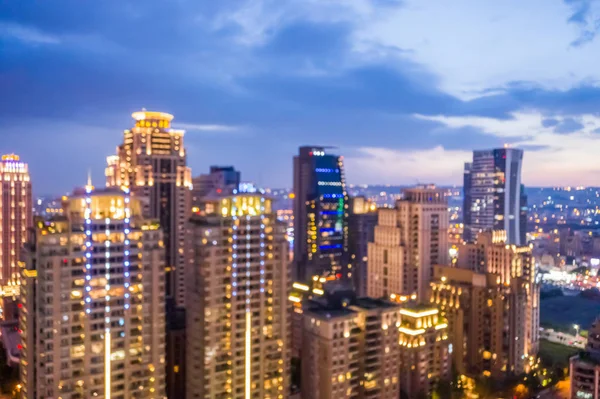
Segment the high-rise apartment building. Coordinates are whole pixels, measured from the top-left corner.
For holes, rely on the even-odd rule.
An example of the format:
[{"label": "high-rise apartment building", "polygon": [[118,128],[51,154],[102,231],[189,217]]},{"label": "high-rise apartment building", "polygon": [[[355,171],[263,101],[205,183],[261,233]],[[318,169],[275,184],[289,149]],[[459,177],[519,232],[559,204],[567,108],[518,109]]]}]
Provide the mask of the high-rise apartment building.
[{"label": "high-rise apartment building", "polygon": [[189,302],[187,309],[187,398],[215,399],[226,398],[238,399],[261,398],[282,399],[289,393],[288,325],[290,308],[287,301],[289,280],[288,245],[285,236],[285,227],[276,220],[276,214],[271,207],[271,200],[260,192],[250,193],[223,193],[218,196],[204,197],[204,203],[190,221],[188,232],[188,273],[187,277]]},{"label": "high-rise apartment building", "polygon": [[526,231],[526,225],[521,224],[521,202],[522,198],[521,175],[523,151],[518,149],[506,148],[489,150],[473,151],[473,162],[465,164],[464,185],[464,200],[463,207],[465,228],[464,233],[465,241],[474,241],[479,232],[491,230],[503,230],[507,232],[507,240],[508,244],[523,245],[522,238]]},{"label": "high-rise apartment building", "polygon": [[588,342],[585,350],[570,359],[570,399],[600,399],[600,319],[597,319],[592,325],[588,332]]},{"label": "high-rise apartment building", "polygon": [[368,274],[367,270],[368,248],[369,243],[374,241],[374,232],[378,218],[376,205],[364,197],[355,197],[350,199],[350,212],[348,221],[349,231],[349,257],[348,272],[351,278],[352,284],[358,296],[367,296],[367,288]]},{"label": "high-rise apartment building", "polygon": [[348,225],[348,198],[344,175],[343,157],[326,153],[326,148],[320,147],[300,147],[299,154],[294,159],[294,278],[298,281],[308,282],[314,275],[320,275],[326,273],[333,274],[340,278],[347,278]]},{"label": "high-rise apartment building", "polygon": [[202,174],[192,179],[193,186],[192,193],[192,205],[196,206],[202,202],[202,198],[215,190],[219,189],[229,191],[233,189],[238,189],[241,182],[241,173],[232,166],[211,166],[209,174]]},{"label": "high-rise apartment building", "polygon": [[20,258],[21,249],[26,240],[27,230],[32,224],[33,218],[32,214],[33,210],[31,184],[27,164],[20,161],[19,156],[12,154],[2,156],[0,163],[0,291],[12,295],[18,294],[19,275],[20,271],[18,265]]},{"label": "high-rise apartment building", "polygon": [[132,114],[135,124],[131,129],[125,130],[123,143],[117,147],[117,156],[107,157],[106,180],[108,187],[128,187],[136,196],[148,199],[143,204],[144,214],[148,217],[158,219],[163,230],[166,255],[166,297],[175,299],[178,306],[185,306],[184,243],[185,224],[189,216],[191,208],[190,204],[191,172],[186,163],[186,152],[184,146],[184,131],[171,128],[172,115],[161,112],[151,112],[143,110]]},{"label": "high-rise apartment building", "polygon": [[[507,245],[507,239],[505,231],[490,231],[478,234],[476,242],[459,245],[457,267],[468,269],[478,273],[493,274],[499,277],[500,283],[506,286],[512,286],[514,280],[518,279],[514,293],[524,293],[525,318],[522,325],[518,328],[526,328],[525,333],[519,335],[522,343],[528,343],[524,349],[525,353],[537,353],[539,336],[539,305],[540,283],[532,252],[532,248],[528,246]],[[520,289],[524,286],[524,291]]]},{"label": "high-rise apartment building", "polygon": [[392,294],[416,295],[419,301],[426,300],[434,265],[448,264],[448,215],[447,202],[442,191],[432,186],[421,186],[403,190],[403,200],[397,201],[395,208],[380,209],[378,215],[378,223],[375,229],[374,242],[368,244],[368,265],[367,292],[370,297],[388,297]]},{"label": "high-rise apartment building", "polygon": [[20,326],[22,331],[21,380],[24,398],[57,398],[70,399],[99,397],[117,399],[165,397],[165,328],[164,255],[163,238],[158,221],[143,219],[141,202],[126,189],[113,188],[95,191],[88,185],[85,190],[65,199],[63,215],[49,220],[38,219],[31,230],[25,249],[25,265],[22,270]]},{"label": "high-rise apartment building", "polygon": [[395,399],[399,397],[400,355],[399,335],[400,319],[400,306],[386,301],[364,298],[353,298],[346,306],[334,305],[315,306],[305,310],[303,315],[302,388],[302,399],[329,399],[340,398],[367,399]]},{"label": "high-rise apartment building", "polygon": [[431,303],[440,308],[442,316],[448,320],[450,340],[453,348],[453,361],[456,371],[462,374],[491,376],[498,379],[527,372],[533,363],[537,352],[537,319],[538,310],[533,308],[529,298],[536,291],[539,301],[539,290],[525,277],[517,277],[503,282],[501,276],[495,273],[481,272],[455,267],[436,266],[434,279],[431,283]]},{"label": "high-rise apartment building", "polygon": [[448,324],[444,318],[440,316],[438,308],[428,305],[424,305],[413,302],[408,302],[403,304],[400,310],[401,320],[399,342],[401,346],[400,353],[401,368],[400,373],[400,386],[405,395],[410,398],[423,397],[431,397],[437,383],[441,380],[450,380],[452,365],[451,359],[452,347],[449,340]]}]

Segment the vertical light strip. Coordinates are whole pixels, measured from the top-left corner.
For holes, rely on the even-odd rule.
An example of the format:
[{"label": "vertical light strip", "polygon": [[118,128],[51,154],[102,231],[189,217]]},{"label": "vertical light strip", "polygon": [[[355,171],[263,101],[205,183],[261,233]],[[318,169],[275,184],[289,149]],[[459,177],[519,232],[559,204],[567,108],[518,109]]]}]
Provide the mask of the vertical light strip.
[{"label": "vertical light strip", "polygon": [[124,306],[125,310],[130,309],[130,286],[131,282],[130,271],[130,249],[131,247],[129,237],[131,225],[130,192],[129,188],[125,188],[124,191],[126,194],[124,201],[125,201],[125,217],[124,221],[125,225],[124,232],[124,255],[123,259],[124,271],[124,285],[125,289],[124,300]]},{"label": "vertical light strip", "polygon": [[104,399],[111,399],[111,341],[110,328],[106,328],[105,331],[105,392]]},{"label": "vertical light strip", "polygon": [[252,378],[251,361],[251,342],[252,336],[251,313],[251,292],[250,288],[251,284],[250,262],[251,254],[251,233],[251,216],[246,214],[246,292],[246,323],[245,346],[245,360],[246,364],[245,375],[245,399],[251,399],[251,382]]},{"label": "vertical light strip", "polygon": [[105,240],[105,277],[106,281],[105,288],[105,396],[104,394],[105,399],[110,399],[111,385],[111,328],[110,305],[110,297],[109,293],[110,287],[110,265],[111,267],[110,258],[110,227],[111,219],[106,217],[105,222],[106,225],[105,230],[106,239]]},{"label": "vertical light strip", "polygon": [[245,399],[251,399],[251,374],[252,376],[251,369],[251,330],[252,326],[251,319],[251,312],[246,311],[246,322],[245,345]]},{"label": "vertical light strip", "polygon": [[85,263],[84,302],[85,313],[89,315],[91,312],[91,300],[90,293],[91,289],[90,282],[91,278],[92,250],[92,245],[91,206],[91,193],[92,189],[91,186],[86,186],[86,196],[85,203],[86,201],[85,216],[85,227],[86,243]]}]

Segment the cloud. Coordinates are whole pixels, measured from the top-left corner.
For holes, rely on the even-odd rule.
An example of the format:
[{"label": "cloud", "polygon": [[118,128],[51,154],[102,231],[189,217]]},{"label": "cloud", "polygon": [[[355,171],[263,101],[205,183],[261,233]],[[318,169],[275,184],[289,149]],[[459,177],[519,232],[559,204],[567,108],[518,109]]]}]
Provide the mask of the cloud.
[{"label": "cloud", "polygon": [[580,27],[580,35],[570,45],[574,47],[580,47],[594,40],[600,29],[600,7],[596,1],[592,0],[565,0],[565,3],[572,7],[573,13],[567,21]]},{"label": "cloud", "polygon": [[[31,52],[32,43],[1,32],[2,44],[8,44],[0,54],[0,85],[11,100],[0,111],[0,125],[10,128],[14,121],[45,118],[45,126],[19,130],[28,142],[48,142],[40,137],[65,125],[92,126],[116,133],[97,156],[99,169],[120,139],[120,131],[131,126],[130,112],[143,107],[174,113],[178,126],[192,133],[186,136],[190,164],[196,174],[205,169],[205,161],[234,163],[248,176],[262,177],[267,185],[287,186],[291,185],[291,160],[298,146],[307,143],[336,145],[347,156],[349,181],[395,183],[422,180],[461,182],[463,158],[474,148],[492,148],[508,143],[526,148],[528,161],[531,154],[564,154],[561,172],[590,170],[582,166],[571,167],[568,158],[589,159],[600,127],[592,116],[600,109],[600,73],[592,62],[600,52],[597,39],[577,48],[571,46],[585,28],[578,21],[593,21],[595,5],[577,17],[575,5],[559,0],[487,2],[430,0],[263,0],[203,2],[184,0],[172,1],[166,13],[163,1],[147,0],[142,8],[130,0],[76,4],[71,0],[41,1],[34,12],[22,2],[12,6],[0,5],[0,26],[17,25],[57,40],[59,45],[41,45]],[[69,151],[87,156],[77,160],[60,176],[63,181],[78,180],[90,149],[81,139],[84,129],[68,128],[68,135],[78,135]],[[47,149],[38,148],[26,155],[42,160]],[[255,154],[267,149],[275,158],[256,160]],[[549,176],[530,174],[531,181],[538,184]],[[150,21],[158,20],[170,29],[158,30]],[[556,162],[550,155],[544,162]]]},{"label": "cloud", "polygon": [[[487,134],[506,139],[513,146],[533,150],[526,152],[523,171],[525,184],[546,185],[571,184],[594,185],[598,169],[596,165],[597,154],[600,150],[600,138],[595,132],[600,128],[600,116],[589,114],[580,115],[576,117],[569,115],[556,115],[552,117],[560,123],[554,126],[544,126],[545,116],[538,112],[514,113],[511,119],[503,119],[472,117],[435,116],[431,117],[417,116],[423,119],[436,121],[446,126],[453,128],[475,127]],[[564,138],[564,133],[569,133],[568,139]]]},{"label": "cloud", "polygon": [[41,44],[49,45],[60,44],[61,40],[56,36],[43,32],[34,27],[26,26],[15,23],[1,22],[0,20],[0,37],[10,38],[18,40],[28,44],[40,45]]},{"label": "cloud", "polygon": [[[599,79],[600,73],[593,63],[588,62],[600,52],[600,43],[591,40],[586,46],[572,47],[572,42],[582,36],[582,27],[568,21],[573,14],[573,4],[567,4],[560,0],[533,0],[525,2],[518,0],[508,0],[500,2],[474,2],[470,0],[458,0],[450,2],[439,0],[424,2],[420,0],[406,0],[403,7],[388,11],[382,18],[361,20],[356,38],[393,48],[412,49],[411,60],[424,66],[440,77],[440,89],[464,99],[473,98],[473,93],[492,87],[504,88],[512,81],[535,82],[545,88],[565,90],[577,85],[583,79]],[[590,21],[584,31],[590,31],[595,28]],[[592,8],[598,10],[598,2],[593,2]]]},{"label": "cloud", "polygon": [[573,118],[569,117],[562,120],[554,129],[555,132],[561,134],[567,134],[579,131],[584,128],[584,125]]},{"label": "cloud", "polygon": [[184,129],[188,131],[216,132],[235,132],[239,130],[239,126],[234,126],[215,124],[204,124],[182,123],[174,123],[175,127],[178,128]]},{"label": "cloud", "polygon": [[440,146],[419,150],[398,150],[385,148],[367,147],[357,147],[357,155],[345,157],[346,168],[353,182],[360,184],[372,182],[372,176],[378,176],[378,183],[387,184],[405,184],[426,183],[449,184],[459,184],[462,178],[464,162],[470,161],[473,152],[461,150],[448,150]]}]

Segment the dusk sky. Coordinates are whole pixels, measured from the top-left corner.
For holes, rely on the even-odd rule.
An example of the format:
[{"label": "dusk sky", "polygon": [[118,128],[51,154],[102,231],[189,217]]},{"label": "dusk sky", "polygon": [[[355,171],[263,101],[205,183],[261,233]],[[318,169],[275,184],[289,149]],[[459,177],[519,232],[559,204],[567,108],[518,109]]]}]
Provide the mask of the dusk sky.
[{"label": "dusk sky", "polygon": [[62,193],[84,183],[89,168],[97,185],[102,185],[105,161],[122,139],[122,131],[132,126],[131,113],[142,108],[175,114],[173,126],[185,129],[188,160],[194,175],[206,172],[211,164],[233,165],[242,171],[242,178],[271,188],[292,186],[292,158],[301,144],[334,145],[345,158],[347,180],[351,183],[413,184],[418,181],[445,184],[461,184],[463,163],[471,157],[471,151],[510,144],[525,150],[523,180],[526,185],[600,185],[600,0],[247,0],[145,0],[141,1],[113,0],[10,0],[0,2],[0,152],[16,152],[30,165],[35,193]]}]

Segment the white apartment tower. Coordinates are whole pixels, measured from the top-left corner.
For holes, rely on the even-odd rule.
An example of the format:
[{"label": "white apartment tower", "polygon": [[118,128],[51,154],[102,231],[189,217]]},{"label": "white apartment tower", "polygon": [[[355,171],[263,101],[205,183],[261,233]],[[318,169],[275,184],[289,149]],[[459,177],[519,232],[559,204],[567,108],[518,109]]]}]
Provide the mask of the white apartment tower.
[{"label": "white apartment tower", "polygon": [[419,301],[426,301],[430,281],[433,275],[433,266],[448,263],[448,215],[447,202],[442,191],[432,186],[421,186],[403,190],[403,199],[398,201],[394,209],[380,209],[373,243],[368,244],[368,262],[367,293],[369,297],[379,298],[388,297],[392,294],[409,296],[416,295]]},{"label": "white apartment tower", "polygon": [[188,255],[187,358],[187,384],[186,393],[188,399],[278,399],[287,398],[289,389],[288,356],[289,309],[287,300],[289,275],[287,242],[285,238],[285,226],[278,224],[275,213],[271,210],[271,200],[259,192],[249,193],[234,193],[205,197],[198,213],[191,218],[188,231]]},{"label": "white apartment tower", "polygon": [[123,143],[117,147],[117,155],[107,158],[106,181],[108,187],[128,187],[136,196],[147,199],[143,204],[144,216],[159,220],[163,231],[166,254],[166,289],[167,297],[175,299],[178,306],[185,306],[185,298],[184,249],[185,241],[184,237],[185,225],[190,213],[191,170],[187,167],[184,143],[184,131],[170,128],[173,115],[161,112],[151,112],[143,110],[132,114],[136,126],[124,131]]},{"label": "white apartment tower", "polygon": [[65,399],[101,398],[108,399],[165,398],[165,339],[164,251],[161,231],[157,221],[143,219],[141,203],[126,191],[116,188],[95,191],[88,185],[85,190],[65,199],[63,216],[48,220],[37,219],[25,248],[25,265],[22,271],[20,325],[22,331],[21,376],[23,398],[40,399],[60,398]]}]

